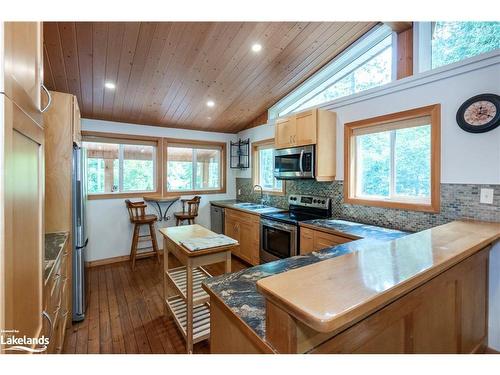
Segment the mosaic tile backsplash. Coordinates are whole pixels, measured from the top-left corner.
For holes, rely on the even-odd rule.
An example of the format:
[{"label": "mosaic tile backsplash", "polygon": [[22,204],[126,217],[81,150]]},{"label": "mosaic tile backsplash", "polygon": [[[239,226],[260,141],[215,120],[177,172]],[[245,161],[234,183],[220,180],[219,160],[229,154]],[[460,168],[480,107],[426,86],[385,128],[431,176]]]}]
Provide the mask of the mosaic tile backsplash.
[{"label": "mosaic tile backsplash", "polygon": [[[287,196],[264,195],[264,203],[275,207],[288,208],[288,194],[295,194],[323,196],[332,198],[332,217],[340,219],[348,220],[408,231],[419,231],[455,220],[465,218],[489,221],[500,222],[500,185],[456,184],[441,184],[441,211],[437,213],[429,213],[347,204],[343,204],[343,181],[325,182],[319,182],[312,180],[292,180],[287,182],[286,188]],[[252,178],[236,178],[237,191],[241,189],[241,194],[236,196],[238,200],[256,202],[260,201],[260,192],[253,192]],[[479,203],[480,188],[489,188],[494,189],[494,200],[492,205]]]}]

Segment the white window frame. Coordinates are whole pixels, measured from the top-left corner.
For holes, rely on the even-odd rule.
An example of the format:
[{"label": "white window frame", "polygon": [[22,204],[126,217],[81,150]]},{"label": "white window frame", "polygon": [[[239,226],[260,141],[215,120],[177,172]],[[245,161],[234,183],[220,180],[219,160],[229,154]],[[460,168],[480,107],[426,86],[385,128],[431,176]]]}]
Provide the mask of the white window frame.
[{"label": "white window frame", "polygon": [[[258,185],[262,187],[262,192],[273,195],[286,195],[286,184],[285,180],[281,180],[281,188],[266,189],[262,186],[260,177],[261,177],[260,155],[260,151],[266,149],[274,149],[274,138],[251,143],[252,145],[252,164],[253,174],[252,179],[254,185]],[[273,163],[273,170],[274,168],[274,161]]]},{"label": "white window frame", "polygon": [[[394,34],[391,29],[386,25],[381,24],[376,26],[335,58],[319,71],[269,109],[268,114],[269,120],[274,120],[279,117],[288,114],[293,113],[295,109],[315,96],[338,80],[370,59],[375,56],[380,52],[372,49],[392,34],[392,45],[395,52]],[[392,73],[392,81],[395,77],[396,66],[397,60],[394,58],[395,54],[393,51],[392,65],[391,69]],[[365,55],[367,57],[362,60],[357,60]],[[294,107],[286,112],[282,112],[290,107]],[[358,63],[353,67],[354,62]],[[371,49],[372,53],[368,54]]]}]

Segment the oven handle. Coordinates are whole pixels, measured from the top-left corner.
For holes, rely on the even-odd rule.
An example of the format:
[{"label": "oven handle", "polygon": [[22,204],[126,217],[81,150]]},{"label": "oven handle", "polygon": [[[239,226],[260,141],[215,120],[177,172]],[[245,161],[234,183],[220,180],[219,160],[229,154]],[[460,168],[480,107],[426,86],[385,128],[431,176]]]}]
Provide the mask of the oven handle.
[{"label": "oven handle", "polygon": [[272,220],[265,219],[261,219],[261,226],[267,226],[271,228],[282,229],[292,233],[297,231],[296,226],[291,225],[279,222]]},{"label": "oven handle", "polygon": [[300,153],[299,164],[301,176],[302,175],[304,174],[303,166],[303,162],[304,150],[302,149]]}]

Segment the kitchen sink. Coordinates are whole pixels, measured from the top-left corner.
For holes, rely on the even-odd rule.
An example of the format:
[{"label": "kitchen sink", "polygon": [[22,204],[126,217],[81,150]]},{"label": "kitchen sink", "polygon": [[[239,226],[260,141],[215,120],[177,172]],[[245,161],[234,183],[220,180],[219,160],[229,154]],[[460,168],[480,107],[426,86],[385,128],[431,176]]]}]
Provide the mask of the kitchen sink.
[{"label": "kitchen sink", "polygon": [[269,206],[258,204],[247,202],[249,203],[244,202],[246,203],[236,203],[234,206],[251,210],[255,210],[260,209],[269,208]]}]

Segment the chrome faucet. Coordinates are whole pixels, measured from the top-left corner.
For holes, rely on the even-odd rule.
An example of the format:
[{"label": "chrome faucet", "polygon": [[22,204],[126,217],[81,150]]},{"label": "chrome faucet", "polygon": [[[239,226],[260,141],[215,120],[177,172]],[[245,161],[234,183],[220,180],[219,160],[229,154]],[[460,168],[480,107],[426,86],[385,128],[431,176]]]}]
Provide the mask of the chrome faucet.
[{"label": "chrome faucet", "polygon": [[263,189],[261,185],[256,184],[256,185],[253,186],[253,190],[256,191],[254,190],[260,189],[260,204],[263,204],[264,199],[263,198]]}]

